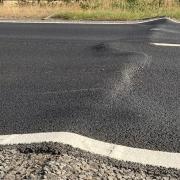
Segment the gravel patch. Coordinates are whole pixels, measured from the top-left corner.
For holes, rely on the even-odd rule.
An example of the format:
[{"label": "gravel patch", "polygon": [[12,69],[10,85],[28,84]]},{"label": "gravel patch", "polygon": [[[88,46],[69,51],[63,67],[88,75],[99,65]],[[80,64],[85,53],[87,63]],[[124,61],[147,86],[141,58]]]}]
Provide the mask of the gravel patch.
[{"label": "gravel patch", "polygon": [[145,166],[139,164],[119,161],[111,159],[79,150],[70,146],[56,143],[40,143],[42,144],[19,145],[4,146],[0,146],[0,179],[6,180],[19,179],[50,179],[54,180],[59,179],[103,179],[112,180],[117,179],[124,180],[128,179],[137,180],[180,180],[180,170],[174,169],[169,169],[161,167]]}]

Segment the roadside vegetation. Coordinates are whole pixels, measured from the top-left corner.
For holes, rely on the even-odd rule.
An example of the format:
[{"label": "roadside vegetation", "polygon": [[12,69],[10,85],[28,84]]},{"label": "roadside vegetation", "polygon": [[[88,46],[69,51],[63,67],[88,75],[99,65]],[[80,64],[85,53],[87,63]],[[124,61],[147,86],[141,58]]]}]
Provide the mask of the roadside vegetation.
[{"label": "roadside vegetation", "polygon": [[46,17],[50,16],[54,18],[73,20],[129,20],[142,19],[156,17],[165,16],[173,18],[180,20],[180,0],[19,0],[15,1],[5,0],[0,0],[0,18],[30,18],[37,19]]}]

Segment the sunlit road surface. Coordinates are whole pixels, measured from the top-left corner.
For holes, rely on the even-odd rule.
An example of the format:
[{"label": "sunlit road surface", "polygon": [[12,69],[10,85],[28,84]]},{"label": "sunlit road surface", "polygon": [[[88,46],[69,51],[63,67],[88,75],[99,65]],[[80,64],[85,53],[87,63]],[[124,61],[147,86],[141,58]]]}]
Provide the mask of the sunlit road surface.
[{"label": "sunlit road surface", "polygon": [[1,104],[0,117],[0,134],[3,135],[27,133],[48,132],[72,132],[99,140],[133,147],[172,152],[180,152],[180,56],[180,24],[165,20],[154,21],[141,24],[127,25],[117,25],[57,24],[36,24],[0,23],[0,100]]}]

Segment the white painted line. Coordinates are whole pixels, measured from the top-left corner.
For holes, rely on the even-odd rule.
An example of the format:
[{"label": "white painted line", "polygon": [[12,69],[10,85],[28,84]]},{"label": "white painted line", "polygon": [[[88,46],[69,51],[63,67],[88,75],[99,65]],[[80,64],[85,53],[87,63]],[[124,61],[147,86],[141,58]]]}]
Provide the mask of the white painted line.
[{"label": "white painted line", "polygon": [[151,31],[158,31],[170,33],[176,34],[180,34],[180,31],[176,30],[169,29],[163,28],[152,28]]},{"label": "white painted line", "polygon": [[180,47],[180,44],[176,44],[164,43],[149,43],[152,45],[159,46],[172,47]]},{"label": "white painted line", "polygon": [[167,17],[167,19],[175,23],[180,23],[180,21]]},{"label": "white painted line", "polygon": [[175,21],[169,18],[163,17],[161,18],[156,18],[144,20],[127,21],[88,21],[84,20],[80,21],[64,20],[46,19],[45,17],[45,20],[12,20],[0,19],[0,23],[30,23],[34,24],[38,23],[47,24],[96,24],[94,25],[103,24],[129,24],[133,25],[137,24],[141,24],[145,23],[152,22],[165,19],[169,20],[175,23],[180,23],[177,21]]},{"label": "white painted line", "polygon": [[64,132],[50,132],[46,133],[42,133],[24,134],[2,135],[0,137],[0,145],[17,144],[21,143],[24,144],[34,143],[49,142],[56,142],[70,145],[76,148],[87,151],[104,156],[105,156],[119,160],[132,162],[139,163],[146,165],[160,166],[168,168],[175,168],[180,169],[180,153],[175,153],[156,151],[136,148],[128,147],[125,146],[108,143],[96,140],[83,136],[74,133]]}]

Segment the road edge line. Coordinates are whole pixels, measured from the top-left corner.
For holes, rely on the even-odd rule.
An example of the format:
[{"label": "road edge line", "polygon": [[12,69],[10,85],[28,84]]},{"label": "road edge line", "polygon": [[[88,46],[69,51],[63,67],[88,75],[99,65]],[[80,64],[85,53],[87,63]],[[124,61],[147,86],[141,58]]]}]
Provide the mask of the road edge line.
[{"label": "road edge line", "polygon": [[167,17],[161,17],[159,18],[154,18],[142,20],[126,21],[97,21],[79,20],[61,20],[51,19],[45,18],[41,20],[16,20],[0,19],[0,23],[11,23],[32,24],[87,24],[102,25],[100,24],[109,25],[124,24],[131,25],[142,24],[150,22],[152,22],[160,20],[168,20],[175,23],[180,23],[180,21],[175,20]]},{"label": "road edge line", "polygon": [[155,151],[151,150],[135,148],[119,145],[105,142],[86,137],[78,134],[67,132],[48,132],[46,133],[39,133],[23,134],[1,135],[0,136],[0,145],[4,145],[27,144],[34,143],[51,142],[55,142],[70,145],[75,148],[78,148],[85,151],[103,156],[104,156],[118,160],[131,162],[135,163],[139,163],[145,165],[159,166],[163,167],[170,168],[180,169],[180,153],[175,153],[159,151]]}]

